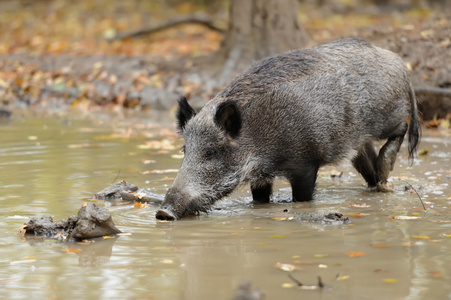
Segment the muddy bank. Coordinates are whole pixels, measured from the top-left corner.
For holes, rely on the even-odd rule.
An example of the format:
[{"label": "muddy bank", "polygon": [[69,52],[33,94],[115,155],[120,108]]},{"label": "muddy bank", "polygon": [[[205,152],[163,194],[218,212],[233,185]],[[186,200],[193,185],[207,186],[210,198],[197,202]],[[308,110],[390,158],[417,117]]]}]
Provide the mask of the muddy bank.
[{"label": "muddy bank", "polygon": [[115,225],[110,214],[107,209],[98,207],[92,203],[88,203],[81,208],[76,216],[70,216],[67,220],[63,220],[55,223],[51,217],[34,218],[21,227],[21,233],[27,236],[43,236],[61,239],[73,239],[78,240],[94,238],[105,236],[114,235],[121,232]]}]

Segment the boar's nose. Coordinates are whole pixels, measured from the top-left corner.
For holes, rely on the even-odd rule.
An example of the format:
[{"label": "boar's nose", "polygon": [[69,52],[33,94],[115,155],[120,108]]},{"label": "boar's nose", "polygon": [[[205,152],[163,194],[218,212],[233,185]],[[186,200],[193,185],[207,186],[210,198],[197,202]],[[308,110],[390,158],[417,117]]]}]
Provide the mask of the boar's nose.
[{"label": "boar's nose", "polygon": [[171,206],[165,206],[167,207],[162,207],[157,211],[156,215],[156,219],[161,220],[173,221],[173,220],[177,219],[175,215],[173,213],[171,209]]}]

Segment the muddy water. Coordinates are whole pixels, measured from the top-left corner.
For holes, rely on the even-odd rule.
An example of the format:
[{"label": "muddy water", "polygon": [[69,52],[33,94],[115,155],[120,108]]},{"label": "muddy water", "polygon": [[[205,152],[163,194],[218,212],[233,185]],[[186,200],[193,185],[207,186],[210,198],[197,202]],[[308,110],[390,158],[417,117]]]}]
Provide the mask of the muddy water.
[{"label": "muddy water", "polygon": [[[165,193],[181,161],[178,143],[172,129],[170,117],[162,115],[142,119],[102,118],[84,120],[68,117],[20,117],[0,123],[0,297],[23,299],[33,298],[128,299],[230,299],[243,278],[250,278],[254,286],[263,290],[267,299],[447,299],[451,298],[451,139],[448,131],[425,131],[420,150],[429,149],[429,153],[417,160],[410,169],[404,147],[391,176],[396,192],[389,194],[377,193],[366,188],[363,181],[348,163],[332,168],[323,168],[318,179],[316,200],[310,203],[289,203],[290,189],[284,181],[278,182],[274,202],[268,205],[252,205],[247,186],[219,203],[211,213],[174,222],[157,222],[154,217],[156,204],[136,210],[133,205],[116,205],[106,202],[95,202],[109,209],[117,226],[130,235],[83,244],[60,242],[50,239],[21,239],[18,233],[19,227],[30,218],[51,215],[56,221],[74,214],[91,195],[113,182],[124,179],[157,193]],[[352,221],[352,225],[332,226],[299,222],[285,218],[283,210],[290,212],[334,211],[347,214]],[[289,278],[286,270],[299,281],[307,285],[315,285],[319,275],[327,288],[309,290],[300,288]],[[411,184],[422,198],[427,210],[423,211],[419,198],[406,182]]]}]

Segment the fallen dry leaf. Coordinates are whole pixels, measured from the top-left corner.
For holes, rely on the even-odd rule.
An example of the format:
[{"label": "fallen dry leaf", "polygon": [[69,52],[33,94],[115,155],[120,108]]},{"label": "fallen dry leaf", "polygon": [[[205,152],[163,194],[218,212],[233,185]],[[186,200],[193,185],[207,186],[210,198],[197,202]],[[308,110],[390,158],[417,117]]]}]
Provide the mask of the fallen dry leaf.
[{"label": "fallen dry leaf", "polygon": [[20,228],[19,232],[22,237],[24,236],[28,227],[25,222]]},{"label": "fallen dry leaf", "polygon": [[349,252],[351,253],[346,253],[347,256],[352,258],[354,257],[358,257],[367,255],[366,253],[360,252]]},{"label": "fallen dry leaf", "polygon": [[429,274],[430,274],[432,278],[441,278],[445,276],[440,272],[429,272]]},{"label": "fallen dry leaf", "polygon": [[390,244],[369,244],[372,246],[378,248],[383,248],[393,246]]},{"label": "fallen dry leaf", "polygon": [[430,237],[429,236],[417,235],[413,235],[410,237],[417,239],[430,239]]},{"label": "fallen dry leaf", "polygon": [[336,279],[337,281],[341,281],[349,279],[350,277],[349,275],[345,275],[339,276],[337,275]]},{"label": "fallen dry leaf", "polygon": [[313,261],[304,261],[297,260],[293,261],[294,264],[298,264],[309,265],[317,264],[317,262]]},{"label": "fallen dry leaf", "polygon": [[135,202],[134,205],[134,209],[141,209],[148,206],[147,203],[148,202],[142,202],[144,203],[140,202]]},{"label": "fallen dry leaf", "polygon": [[82,249],[68,248],[65,249],[65,250],[70,253],[79,253],[83,251]]},{"label": "fallen dry leaf", "polygon": [[270,219],[273,219],[271,220],[282,221],[290,221],[294,219],[294,217],[274,217]]},{"label": "fallen dry leaf", "polygon": [[361,204],[352,204],[351,207],[360,208],[368,208],[372,206],[370,205],[368,205],[365,203]]},{"label": "fallen dry leaf", "polygon": [[164,264],[173,264],[174,263],[173,260],[169,259],[166,259],[159,261]]},{"label": "fallen dry leaf", "polygon": [[375,270],[374,271],[374,272],[379,273],[386,273],[387,271],[383,269],[377,269]]},{"label": "fallen dry leaf", "polygon": [[429,149],[427,148],[419,152],[419,156],[424,156],[428,154],[429,153]]},{"label": "fallen dry leaf", "polygon": [[36,259],[23,259],[25,260],[12,261],[11,260],[10,265],[22,264],[27,263],[31,263],[37,261]]},{"label": "fallen dry leaf", "polygon": [[417,216],[392,216],[391,218],[394,220],[412,220],[421,219],[421,217]]},{"label": "fallen dry leaf", "polygon": [[282,270],[287,272],[291,272],[295,270],[297,270],[301,269],[291,264],[287,264],[278,262],[278,263],[275,264],[274,268]]}]

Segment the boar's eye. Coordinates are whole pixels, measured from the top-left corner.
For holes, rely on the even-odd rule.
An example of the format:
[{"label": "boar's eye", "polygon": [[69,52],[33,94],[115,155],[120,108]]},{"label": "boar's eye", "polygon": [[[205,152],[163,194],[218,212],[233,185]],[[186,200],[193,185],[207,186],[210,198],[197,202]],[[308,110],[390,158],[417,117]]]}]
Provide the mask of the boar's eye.
[{"label": "boar's eye", "polygon": [[204,154],[205,158],[210,159],[215,155],[215,151],[212,149],[207,149]]}]

